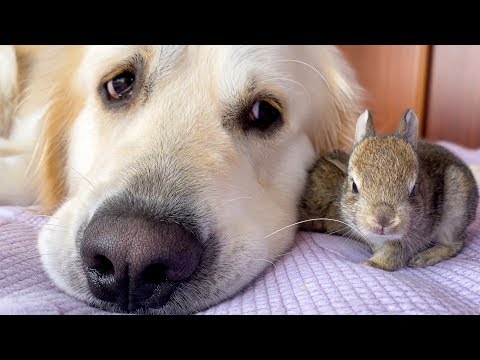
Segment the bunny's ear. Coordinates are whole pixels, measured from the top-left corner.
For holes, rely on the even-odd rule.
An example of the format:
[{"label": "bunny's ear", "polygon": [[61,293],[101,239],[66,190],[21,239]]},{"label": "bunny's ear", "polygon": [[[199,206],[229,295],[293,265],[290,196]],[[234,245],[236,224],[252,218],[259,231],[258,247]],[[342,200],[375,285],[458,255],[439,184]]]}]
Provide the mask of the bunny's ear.
[{"label": "bunny's ear", "polygon": [[416,114],[413,109],[408,109],[404,116],[402,117],[400,125],[395,135],[402,137],[415,149],[416,149],[418,138],[418,119]]},{"label": "bunny's ear", "polygon": [[356,126],[355,141],[356,144],[360,142],[367,137],[371,136],[375,136],[375,130],[373,124],[371,113],[367,110],[365,110],[358,118]]}]

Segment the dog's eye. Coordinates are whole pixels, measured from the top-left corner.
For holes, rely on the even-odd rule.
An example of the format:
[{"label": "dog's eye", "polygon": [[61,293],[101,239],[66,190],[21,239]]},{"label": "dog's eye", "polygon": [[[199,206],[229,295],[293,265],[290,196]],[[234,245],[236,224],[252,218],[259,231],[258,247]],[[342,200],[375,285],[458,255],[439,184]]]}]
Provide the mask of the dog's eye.
[{"label": "dog's eye", "polygon": [[355,182],[353,180],[352,185],[352,192],[354,193],[358,193],[358,188]]},{"label": "dog's eye", "polygon": [[126,98],[132,94],[133,85],[135,80],[135,75],[131,72],[125,71],[106,83],[106,89],[108,93],[110,100],[116,100]]},{"label": "dog's eye", "polygon": [[265,130],[273,124],[282,120],[282,116],[280,110],[274,105],[270,102],[265,100],[258,100],[252,107],[248,116],[247,127],[250,128],[255,128],[261,130]]}]

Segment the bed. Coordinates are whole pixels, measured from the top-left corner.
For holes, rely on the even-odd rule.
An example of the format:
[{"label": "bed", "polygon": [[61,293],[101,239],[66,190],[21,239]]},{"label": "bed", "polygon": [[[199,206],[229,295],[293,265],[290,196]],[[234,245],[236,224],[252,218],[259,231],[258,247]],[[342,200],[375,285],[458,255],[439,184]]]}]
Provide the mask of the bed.
[{"label": "bed", "polygon": [[[448,314],[480,314],[480,213],[480,208],[474,223],[469,227],[466,246],[459,255],[434,266],[423,269],[405,268],[392,273],[358,264],[370,255],[361,244],[345,238],[317,233],[299,232],[292,249],[271,265],[253,282],[233,297],[198,314]],[[42,269],[36,245],[36,237],[46,218],[34,214],[30,209],[19,207],[0,207],[0,314],[108,314],[89,306],[61,292],[50,280]],[[480,165],[480,150],[469,150],[454,144],[439,143],[460,155],[467,163]]]}]

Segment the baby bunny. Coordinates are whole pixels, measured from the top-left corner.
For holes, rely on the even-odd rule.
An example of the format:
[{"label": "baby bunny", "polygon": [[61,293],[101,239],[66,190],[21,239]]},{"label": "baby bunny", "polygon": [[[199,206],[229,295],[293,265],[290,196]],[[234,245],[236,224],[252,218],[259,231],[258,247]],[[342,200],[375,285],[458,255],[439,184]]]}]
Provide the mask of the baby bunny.
[{"label": "baby bunny", "polygon": [[[300,220],[305,221],[301,229],[308,230],[334,232],[366,242],[371,248],[373,256],[363,263],[385,270],[392,271],[405,266],[420,267],[429,266],[456,255],[463,247],[467,227],[475,218],[478,201],[478,189],[472,173],[463,161],[441,146],[418,140],[418,118],[410,108],[403,117],[399,128],[393,135],[382,137],[376,136],[371,116],[367,109],[357,120],[354,149],[348,161],[346,155],[338,151],[318,160],[310,172],[309,182],[300,207]],[[311,218],[330,218],[334,220],[308,223]]]}]

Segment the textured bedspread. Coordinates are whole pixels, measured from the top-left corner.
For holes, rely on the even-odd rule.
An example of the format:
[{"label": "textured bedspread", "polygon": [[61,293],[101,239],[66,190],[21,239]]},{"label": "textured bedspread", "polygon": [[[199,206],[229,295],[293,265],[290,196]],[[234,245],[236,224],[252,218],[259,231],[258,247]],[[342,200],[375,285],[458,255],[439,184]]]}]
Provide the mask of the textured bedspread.
[{"label": "textured bedspread", "polygon": [[[368,252],[359,244],[351,240],[324,234],[308,233],[299,233],[292,251],[279,259],[249,286],[232,298],[205,311],[201,314],[480,314],[480,212],[479,208],[477,219],[469,229],[466,247],[458,256],[431,267],[423,269],[404,269],[391,273],[358,264],[369,256]],[[104,312],[88,306],[64,294],[54,286],[42,269],[36,247],[36,237],[45,218],[31,214],[27,209],[18,207],[0,207],[0,314],[100,314]],[[442,143],[471,164],[480,164],[480,150],[465,150],[455,145]]]}]

